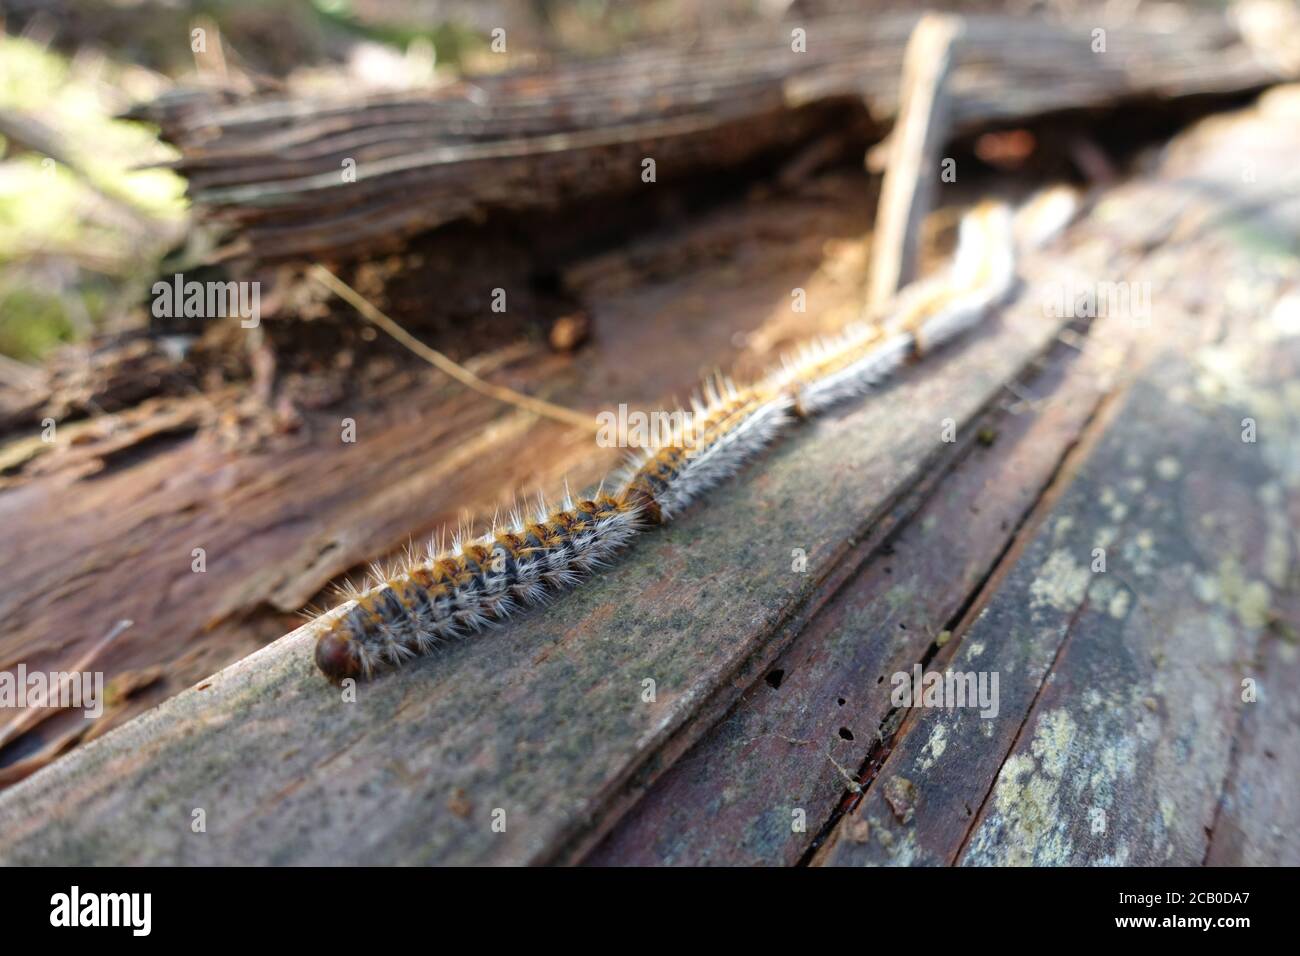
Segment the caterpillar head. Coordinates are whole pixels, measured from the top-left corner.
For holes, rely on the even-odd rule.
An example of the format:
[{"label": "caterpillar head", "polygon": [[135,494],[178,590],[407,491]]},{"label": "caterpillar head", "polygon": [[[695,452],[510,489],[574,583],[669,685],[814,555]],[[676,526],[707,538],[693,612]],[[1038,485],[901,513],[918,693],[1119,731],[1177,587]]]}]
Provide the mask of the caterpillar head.
[{"label": "caterpillar head", "polygon": [[322,634],[318,638],[315,651],[315,661],[319,669],[328,679],[337,684],[348,678],[358,678],[364,670],[357,642],[351,632],[347,619],[343,618],[330,623]]}]

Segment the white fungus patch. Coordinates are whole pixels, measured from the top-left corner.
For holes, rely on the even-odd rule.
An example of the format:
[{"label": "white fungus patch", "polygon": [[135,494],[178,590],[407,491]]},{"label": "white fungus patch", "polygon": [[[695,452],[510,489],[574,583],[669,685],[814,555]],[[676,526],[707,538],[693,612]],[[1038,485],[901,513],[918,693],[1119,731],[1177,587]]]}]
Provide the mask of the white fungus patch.
[{"label": "white fungus patch", "polygon": [[941,722],[936,722],[928,740],[922,749],[919,764],[921,770],[928,770],[936,761],[940,759],[946,749],[948,733],[946,726]]},{"label": "white fungus patch", "polygon": [[1165,455],[1155,463],[1155,471],[1158,477],[1166,481],[1173,481],[1181,474],[1181,467],[1177,459],[1172,456]]},{"label": "white fungus patch", "polygon": [[1090,573],[1087,567],[1079,563],[1069,551],[1058,549],[1052,553],[1044,563],[1030,588],[1032,608],[1049,607],[1059,611],[1068,612],[1073,610],[1081,603],[1089,585]]},{"label": "white fungus patch", "polygon": [[1108,613],[1115,619],[1124,619],[1128,612],[1130,604],[1130,596],[1127,590],[1121,588],[1116,590],[1114,594],[1109,601],[1107,607]]}]

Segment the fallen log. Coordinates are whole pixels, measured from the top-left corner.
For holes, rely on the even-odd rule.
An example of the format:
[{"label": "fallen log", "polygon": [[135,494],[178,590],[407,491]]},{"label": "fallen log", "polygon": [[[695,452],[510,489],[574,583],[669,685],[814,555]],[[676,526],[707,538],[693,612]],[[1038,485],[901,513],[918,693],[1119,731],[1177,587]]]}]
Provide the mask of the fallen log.
[{"label": "fallen log", "polygon": [[[850,128],[862,144],[878,138],[896,117],[902,51],[917,18],[909,13],[873,17],[839,17],[729,31],[682,49],[647,49],[614,59],[565,64],[543,71],[476,77],[435,90],[326,103],[276,96],[223,106],[144,109],[183,152],[176,163],[202,216],[229,231],[223,255],[260,261],[369,254],[445,223],[499,212],[558,208],[585,198],[629,194],[645,186],[645,160],[654,159],[656,182],[677,182],[708,169],[727,169],[757,157],[786,154],[813,137]],[[1177,23],[1071,24],[992,15],[966,17],[966,36],[952,66],[952,134],[1062,111],[1107,107],[1143,99],[1172,99],[1255,90],[1286,76],[1286,71],[1248,45],[1217,17],[1186,16]]]},{"label": "fallen log", "polygon": [[[360,688],[351,702],[312,672],[309,627],[275,643],[0,794],[3,862],[543,862],[581,858],[719,722],[751,707],[779,656],[838,632],[810,624],[865,564],[888,556],[870,534],[925,480],[945,471],[961,451],[939,437],[945,417],[970,441],[973,424],[1049,349],[1071,320],[1043,309],[1075,282],[1159,281],[1164,299],[1154,328],[1131,327],[1141,358],[1115,386],[1114,406],[1148,410],[1152,388],[1189,429],[1143,424],[1143,415],[1093,418],[1096,439],[1082,442],[1084,462],[1136,455],[1145,483],[1113,487],[1114,500],[1143,516],[1144,486],[1172,470],[1159,461],[1174,455],[1192,514],[1234,514],[1205,497],[1195,461],[1211,447],[1243,488],[1271,487],[1258,518],[1271,528],[1294,486],[1294,333],[1285,320],[1264,319],[1295,272],[1295,105],[1275,96],[1258,112],[1200,129],[1172,148],[1159,170],[1108,196],[1054,253],[1025,264],[1026,289],[999,320],[871,399],[810,427],[679,523],[649,537],[612,571],[550,607]],[[1268,605],[1289,586],[1291,561],[1258,568],[1235,550],[1249,586],[1188,602],[1182,583],[1141,569],[1141,553],[1120,548],[1112,561],[1144,587],[1124,612],[1132,627],[1104,634],[1134,655],[1159,648],[1163,632],[1139,623],[1142,612],[1177,601],[1191,617],[1170,633],[1222,635],[1183,660],[1151,656],[1103,711],[1120,708],[1179,797],[1160,839],[1148,828],[1151,786],[1138,778],[1110,810],[1130,859],[1191,859],[1208,847],[1202,822],[1229,777],[1235,721],[1221,708],[1190,723],[1201,736],[1192,772],[1181,769],[1161,727],[1179,728],[1180,703],[1223,677],[1269,633]],[[1086,547],[1098,527],[1034,518],[995,565],[943,646],[953,655],[975,655],[994,614],[1010,615],[1020,590],[1039,597],[1044,618],[1012,615],[987,653],[1031,655],[1030,667],[1006,668],[1006,706],[1022,708],[1032,728],[1057,726],[1056,703],[1038,694],[1057,660],[1067,682],[1091,667],[1087,640],[1053,656],[1066,636],[1057,619],[1077,611],[1078,589],[1050,549]],[[977,724],[956,728],[965,775],[987,783],[962,825],[926,814],[930,789],[916,771],[882,762],[890,825],[936,834],[949,857],[1062,860],[1061,841],[1012,814],[1024,801],[1001,800],[997,771],[1007,753],[1028,754],[1070,774],[1088,769],[1072,760],[1092,747],[1043,752],[1006,722],[988,739]],[[738,812],[729,826],[788,839],[735,843],[772,857],[811,852],[819,832],[840,827],[834,803],[845,786],[840,767],[861,767],[874,748],[870,735],[839,736],[844,746],[808,784],[818,795],[773,793],[774,815]],[[1073,483],[1085,471],[1070,464],[1038,513],[1099,497]],[[1239,419],[1252,410],[1274,443],[1242,460]],[[1228,300],[1241,275],[1250,275],[1251,305],[1232,321],[1203,307]],[[733,783],[720,764],[697,804],[726,812]],[[1196,573],[1226,578],[1214,548],[1177,551]],[[860,670],[855,684],[865,713],[876,712],[890,690]],[[1161,549],[1212,531],[1161,525],[1149,528]],[[923,764],[928,736],[904,727],[896,753]],[[932,495],[965,494],[972,510],[982,503],[978,484],[939,481]],[[1087,722],[1080,713],[1073,723],[1089,742],[1113,733],[1112,721]],[[1105,847],[1075,839],[1064,861],[1102,859]],[[1114,422],[1161,435],[1150,455]],[[1237,160],[1245,147],[1257,164],[1258,182],[1243,181]],[[1081,426],[1062,421],[1056,445],[1062,455]],[[850,772],[870,808],[875,784]],[[792,828],[792,809],[804,809],[811,826]],[[806,553],[806,574],[791,567],[795,547]],[[824,716],[842,705],[804,698]],[[1219,377],[1192,374],[1203,358]],[[194,830],[195,810],[204,810],[206,833]],[[914,724],[945,718],[939,713],[917,713]],[[724,737],[739,759],[744,742]]]}]

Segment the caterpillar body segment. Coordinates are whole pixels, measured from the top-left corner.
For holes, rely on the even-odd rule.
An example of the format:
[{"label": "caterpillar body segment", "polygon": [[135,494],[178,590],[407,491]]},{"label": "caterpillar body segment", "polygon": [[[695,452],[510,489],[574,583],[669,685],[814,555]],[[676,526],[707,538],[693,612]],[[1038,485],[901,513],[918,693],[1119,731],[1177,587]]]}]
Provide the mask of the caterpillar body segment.
[{"label": "caterpillar body segment", "polygon": [[[814,415],[838,403],[863,394],[883,381],[907,360],[912,350],[912,337],[903,333],[884,337],[875,329],[850,332],[844,338],[818,344],[804,360],[786,373],[789,377],[788,388],[793,396],[795,410],[802,418]],[[804,367],[810,365],[815,374],[804,375]]]},{"label": "caterpillar body segment", "polygon": [[1016,244],[1013,215],[1005,205],[982,203],[962,218],[959,228],[958,243],[952,264],[945,273],[914,285],[900,295],[893,314],[886,324],[886,329],[911,336],[914,356],[919,358],[981,321],[991,309],[1002,303],[1014,289],[1016,278]]},{"label": "caterpillar body segment", "polygon": [[705,403],[695,400],[689,426],[680,429],[667,446],[648,450],[643,460],[633,463],[622,486],[622,496],[642,505],[650,521],[664,522],[736,470],[746,460],[769,443],[790,420],[791,398],[762,384],[739,390],[728,379],[707,386]]},{"label": "caterpillar body segment", "polygon": [[623,495],[643,503],[649,518],[657,523],[666,520],[673,510],[671,499],[683,482],[683,475],[690,469],[691,459],[709,448],[731,429],[735,423],[747,419],[761,397],[755,388],[739,389],[728,379],[720,378],[705,382],[702,397],[692,397],[690,414],[676,418],[677,424],[667,441],[632,456],[619,483]]},{"label": "caterpillar body segment", "polygon": [[1038,249],[1045,246],[1066,229],[1078,213],[1081,205],[1079,194],[1069,186],[1057,185],[1040,191],[1017,209],[1014,216],[1015,244],[1020,249]]},{"label": "caterpillar body segment", "polygon": [[396,666],[446,640],[477,631],[520,608],[538,604],[601,567],[628,542],[640,526],[639,508],[627,501],[600,492],[594,498],[577,502],[567,500],[553,512],[542,509],[528,520],[516,515],[506,528],[428,556],[372,584],[356,597],[354,605],[332,622],[318,638],[315,657],[319,669],[332,680],[370,676],[386,666]]}]

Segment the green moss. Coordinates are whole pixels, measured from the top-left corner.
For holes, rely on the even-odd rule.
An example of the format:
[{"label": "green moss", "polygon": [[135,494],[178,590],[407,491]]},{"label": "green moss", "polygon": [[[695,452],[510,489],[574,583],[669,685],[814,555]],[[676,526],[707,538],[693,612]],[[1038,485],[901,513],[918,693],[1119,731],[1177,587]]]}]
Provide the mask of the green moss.
[{"label": "green moss", "polygon": [[0,352],[32,362],[59,344],[89,334],[110,318],[119,318],[144,289],[166,247],[177,239],[184,223],[183,181],[167,170],[135,170],[136,165],[173,156],[148,127],[112,118],[126,104],[122,95],[148,97],[158,90],[157,79],[135,68],[113,65],[78,65],[45,48],[21,38],[0,36],[0,106],[34,126],[33,140],[49,141],[62,162],[32,151],[44,143],[17,144],[0,139]]},{"label": "green moss", "polygon": [[63,298],[53,295],[43,295],[35,290],[21,287],[10,291],[0,290],[0,352],[22,360],[33,361],[57,345],[75,339],[75,329],[67,314]]}]

